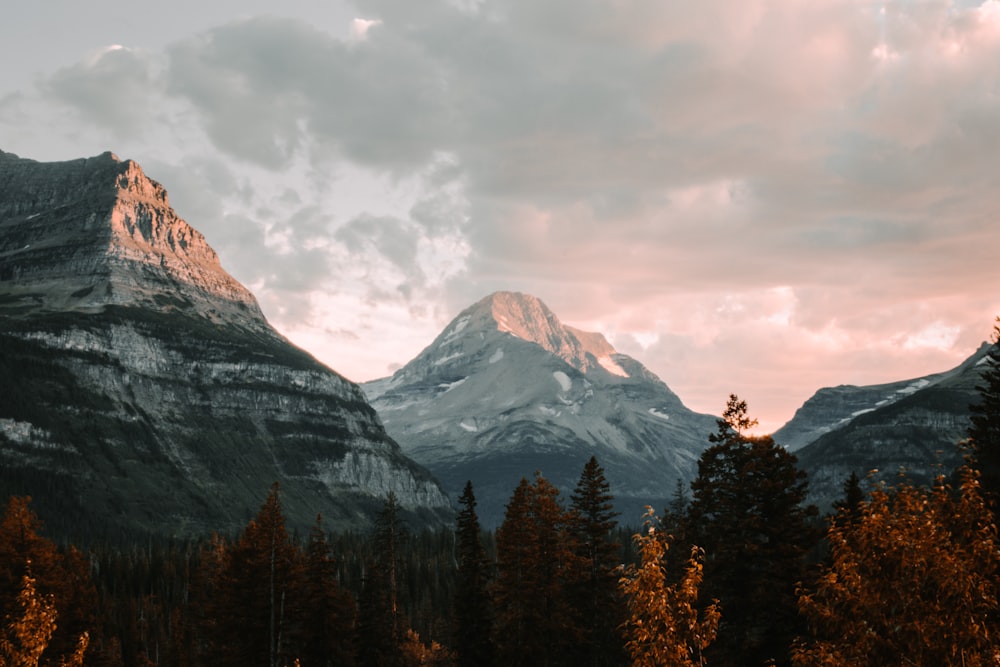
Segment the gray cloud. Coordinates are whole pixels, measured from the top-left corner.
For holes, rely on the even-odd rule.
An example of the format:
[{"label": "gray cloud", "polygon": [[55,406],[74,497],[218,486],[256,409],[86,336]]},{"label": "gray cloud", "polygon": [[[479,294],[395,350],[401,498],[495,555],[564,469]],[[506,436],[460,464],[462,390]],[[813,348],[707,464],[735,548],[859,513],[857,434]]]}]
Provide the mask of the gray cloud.
[{"label": "gray cloud", "polygon": [[354,219],[337,230],[335,238],[342,243],[354,257],[363,262],[372,254],[376,254],[386,259],[405,276],[405,285],[422,286],[425,277],[418,263],[418,252],[419,232],[413,225],[394,218],[363,215]]},{"label": "gray cloud", "polygon": [[152,91],[155,84],[154,68],[149,55],[116,45],[104,50],[86,61],[58,70],[43,83],[44,91],[69,106],[93,124],[115,132],[117,136],[133,136],[139,133],[153,114]]}]

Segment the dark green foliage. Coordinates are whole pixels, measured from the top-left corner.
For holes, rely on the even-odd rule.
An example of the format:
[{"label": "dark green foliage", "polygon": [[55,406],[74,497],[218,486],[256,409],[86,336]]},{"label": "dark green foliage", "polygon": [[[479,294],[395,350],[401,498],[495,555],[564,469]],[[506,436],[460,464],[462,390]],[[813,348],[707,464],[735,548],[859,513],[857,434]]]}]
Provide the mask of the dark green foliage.
[{"label": "dark green foliage", "polygon": [[375,555],[366,565],[359,605],[357,648],[359,663],[362,667],[394,667],[401,664],[402,658],[401,647],[404,630],[399,610],[399,585],[401,570],[401,555],[406,536],[400,517],[400,506],[394,493],[390,492],[376,520],[373,538]]},{"label": "dark green foliage", "polygon": [[995,506],[1000,498],[1000,324],[994,326],[993,345],[985,358],[985,367],[981,376],[982,382],[975,387],[979,395],[979,401],[969,407],[971,413],[971,423],[968,434],[974,456],[981,474],[981,485],[988,501]]},{"label": "dark green foliage", "polygon": [[500,665],[540,665],[551,666],[572,664],[576,648],[584,636],[570,598],[571,587],[580,575],[578,550],[567,513],[559,503],[559,490],[537,472],[534,485],[522,479],[508,505],[504,521],[496,534],[498,575],[493,587],[496,616],[494,634]]},{"label": "dark green foliage", "polygon": [[854,522],[859,518],[865,498],[865,493],[861,488],[859,476],[853,471],[843,485],[844,495],[842,499],[834,504],[835,520],[840,521]]},{"label": "dark green foliage", "polygon": [[212,662],[219,665],[275,667],[288,661],[287,643],[291,624],[289,614],[295,602],[296,579],[300,575],[298,551],[287,533],[276,483],[256,518],[249,523],[237,542],[227,550],[215,586],[215,599],[211,609],[214,622]]},{"label": "dark green foliage", "polygon": [[304,565],[297,597],[298,607],[294,610],[300,621],[293,635],[293,643],[299,647],[296,654],[303,666],[328,667],[349,667],[354,664],[353,628],[355,623],[356,611],[353,597],[339,587],[336,563],[331,548],[322,529],[322,518],[318,516],[316,524],[311,531],[306,545]]},{"label": "dark green foliage", "polygon": [[462,508],[457,516],[456,535],[457,577],[454,604],[455,632],[454,647],[457,655],[459,667],[490,667],[493,663],[493,646],[491,638],[493,613],[487,586],[490,579],[490,566],[481,539],[481,530],[475,509],[476,501],[471,481],[467,482],[459,501]]},{"label": "dark green foliage", "polygon": [[805,474],[796,467],[796,459],[768,436],[757,437],[744,433],[757,423],[748,417],[746,403],[731,395],[723,418],[718,421],[719,430],[708,439],[713,443],[700,458],[697,479],[691,484],[694,496],[689,513],[689,540],[706,551],[705,577],[701,592],[704,600],[719,599],[723,616],[718,638],[707,654],[710,665],[762,665],[773,659],[780,665],[789,663],[788,648],[800,625],[796,608],[795,586],[805,575],[805,557],[816,541],[807,519],[816,513],[814,508],[802,508],[806,492]]},{"label": "dark green foliage", "polygon": [[578,664],[597,666],[620,664],[624,658],[617,629],[624,621],[624,610],[618,590],[619,575],[615,570],[621,564],[620,547],[613,538],[617,523],[610,486],[596,457],[591,457],[585,466],[571,498],[570,517],[570,529],[573,534],[579,571],[576,580],[570,583],[568,594],[577,617],[575,624],[582,630],[582,639],[577,646]]}]

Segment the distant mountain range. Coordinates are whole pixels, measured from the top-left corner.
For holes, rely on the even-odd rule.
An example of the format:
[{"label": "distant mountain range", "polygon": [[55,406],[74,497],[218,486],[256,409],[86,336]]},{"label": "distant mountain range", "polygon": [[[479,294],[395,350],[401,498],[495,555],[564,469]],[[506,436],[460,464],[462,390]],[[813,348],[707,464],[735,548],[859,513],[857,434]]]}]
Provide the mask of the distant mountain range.
[{"label": "distant mountain range", "polygon": [[163,187],[145,176],[138,164],[107,153],[93,158],[43,164],[0,151],[0,495],[31,494],[37,511],[57,533],[114,539],[124,534],[190,535],[235,530],[253,516],[275,480],[282,485],[282,499],[291,524],[306,530],[321,512],[327,528],[363,528],[391,490],[419,525],[450,523],[454,515],[449,501],[429,472],[406,457],[386,433],[359,388],[288,342],[267,323],[251,293],[225,272],[203,236],[174,214]]},{"label": "distant mountain range", "polygon": [[[565,326],[536,296],[497,292],[462,311],[422,353],[390,377],[356,386],[287,341],[265,320],[252,294],[224,271],[203,236],[175,214],[161,185],[146,177],[138,165],[110,154],[68,162],[40,163],[0,151],[0,497],[26,493],[55,534],[92,539],[148,534],[186,536],[238,529],[255,513],[273,481],[281,483],[283,504],[293,526],[305,530],[321,512],[329,529],[363,529],[389,492],[395,493],[415,526],[451,525],[454,515],[451,499],[472,479],[484,526],[497,526],[516,483],[538,470],[569,496],[589,456],[596,456],[607,473],[623,523],[636,525],[646,504],[660,511],[693,479],[717,417],[690,411],[672,390],[638,361],[615,350],[602,335]],[[774,437],[797,455],[810,478],[810,499],[828,509],[851,472],[892,481],[901,470],[920,483],[957,465],[987,345],[953,371],[871,387],[844,386],[819,390]]]},{"label": "distant mountain range", "polygon": [[[716,428],[716,417],[689,411],[667,385],[632,358],[616,352],[603,336],[567,327],[535,296],[499,291],[462,311],[425,350],[391,377],[361,384],[388,430],[408,454],[433,472],[451,494],[458,495],[467,479],[473,481],[485,525],[496,526],[502,519],[505,504],[520,478],[538,470],[568,494],[572,490],[584,462],[593,454],[604,466],[624,522],[636,523],[645,504],[660,510],[670,502],[679,480],[685,487],[697,474],[697,461]],[[796,454],[810,478],[810,500],[826,511],[841,495],[844,482],[853,471],[863,478],[894,481],[901,471],[920,484],[962,462],[957,443],[965,437],[970,403],[976,402],[981,360],[990,346],[984,344],[971,358],[953,370],[924,377],[869,387],[843,386],[818,390],[773,437]]]}]

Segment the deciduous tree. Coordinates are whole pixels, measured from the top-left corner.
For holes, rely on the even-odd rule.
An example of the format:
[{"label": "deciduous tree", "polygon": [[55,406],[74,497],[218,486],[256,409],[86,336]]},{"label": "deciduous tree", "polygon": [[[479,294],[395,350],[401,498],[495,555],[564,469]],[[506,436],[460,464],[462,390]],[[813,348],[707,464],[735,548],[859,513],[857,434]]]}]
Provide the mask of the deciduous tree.
[{"label": "deciduous tree", "polygon": [[53,542],[42,536],[42,523],[31,509],[29,497],[10,497],[0,523],[0,610],[13,609],[23,591],[24,577],[30,575],[32,585],[42,599],[51,600],[58,623],[49,640],[43,661],[54,660],[56,656],[72,655],[78,648],[80,637],[91,634],[95,629],[96,595],[85,560],[75,547],[60,551]]},{"label": "deciduous tree", "polygon": [[720,618],[718,601],[711,602],[699,616],[698,609],[699,590],[703,576],[700,550],[695,547],[677,583],[670,584],[665,569],[665,556],[669,547],[665,535],[656,529],[658,522],[651,508],[647,508],[647,515],[644,531],[635,535],[633,539],[641,555],[641,565],[628,567],[620,581],[621,590],[627,604],[628,616],[623,628],[626,641],[625,645],[634,667],[693,667],[704,664],[704,651],[715,639]]},{"label": "deciduous tree", "polygon": [[[26,572],[22,578],[22,588],[18,595],[14,613],[5,614],[3,631],[0,635],[0,667],[37,667],[57,627],[57,610],[52,594],[42,595],[36,590],[36,582],[30,572],[30,561]],[[81,667],[89,641],[89,635],[86,631],[79,636],[76,647],[73,653],[59,662],[60,667]]]},{"label": "deciduous tree", "polygon": [[996,529],[979,489],[977,474],[967,467],[960,471],[961,484],[957,497],[941,477],[933,489],[926,490],[901,483],[894,488],[881,487],[872,492],[870,501],[862,502],[857,520],[832,521],[828,533],[832,561],[824,570],[814,590],[800,590],[799,607],[808,620],[811,638],[797,642],[793,661],[796,666],[862,667],[900,664],[975,667],[1000,663],[1000,637],[997,625],[997,572],[998,546]]}]

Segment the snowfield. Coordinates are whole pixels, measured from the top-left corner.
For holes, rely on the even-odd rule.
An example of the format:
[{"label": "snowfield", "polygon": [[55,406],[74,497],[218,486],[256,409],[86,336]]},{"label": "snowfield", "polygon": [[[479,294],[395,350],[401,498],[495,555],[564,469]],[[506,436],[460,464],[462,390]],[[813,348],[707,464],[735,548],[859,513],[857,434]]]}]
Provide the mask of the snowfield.
[{"label": "snowfield", "polygon": [[562,371],[554,371],[553,374],[554,379],[558,382],[561,388],[562,392],[569,392],[572,387],[572,380]]}]

